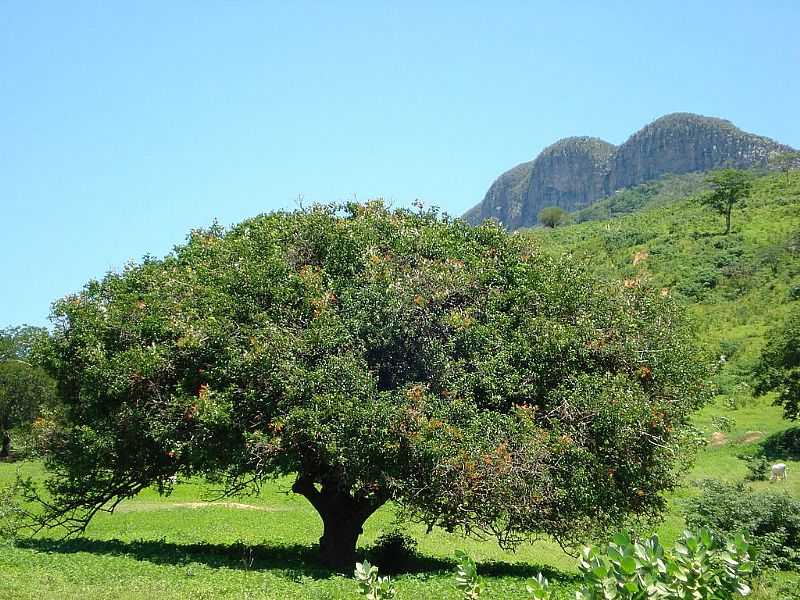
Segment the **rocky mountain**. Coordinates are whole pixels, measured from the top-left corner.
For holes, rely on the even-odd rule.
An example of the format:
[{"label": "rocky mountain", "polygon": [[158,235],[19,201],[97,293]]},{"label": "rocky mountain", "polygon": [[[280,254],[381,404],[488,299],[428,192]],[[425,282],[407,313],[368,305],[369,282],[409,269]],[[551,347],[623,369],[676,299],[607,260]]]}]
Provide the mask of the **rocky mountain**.
[{"label": "rocky mountain", "polygon": [[491,185],[482,202],[463,215],[467,221],[476,224],[488,218],[498,218],[509,230],[536,224],[538,211],[547,206],[558,206],[568,211],[584,208],[618,190],[657,179],[668,173],[679,174],[725,167],[744,168],[766,166],[770,156],[793,149],[767,138],[742,131],[726,120],[686,113],[676,113],[659,118],[631,136],[627,141],[618,147],[597,138],[585,137],[565,138],[546,148],[533,161],[523,163],[504,173]]}]

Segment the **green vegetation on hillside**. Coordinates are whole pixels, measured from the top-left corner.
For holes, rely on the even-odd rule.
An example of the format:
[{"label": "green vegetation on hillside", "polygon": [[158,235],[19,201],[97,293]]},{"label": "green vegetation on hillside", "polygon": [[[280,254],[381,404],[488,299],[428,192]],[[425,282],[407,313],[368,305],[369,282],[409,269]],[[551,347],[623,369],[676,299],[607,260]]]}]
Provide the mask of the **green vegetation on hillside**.
[{"label": "green vegetation on hillside", "polygon": [[[717,380],[721,392],[735,402],[737,396],[750,397],[750,373],[765,341],[765,332],[786,317],[792,304],[800,298],[800,172],[765,174],[753,180],[751,193],[738,209],[730,235],[722,235],[719,214],[699,204],[694,194],[673,202],[661,197],[652,207],[642,202],[646,208],[612,220],[594,220],[552,230],[534,229],[520,233],[534,240],[543,251],[557,254],[570,254],[586,261],[600,280],[616,279],[621,286],[652,286],[687,303],[702,330],[701,343],[708,354],[720,362]],[[601,203],[598,210],[612,210]]]},{"label": "green vegetation on hillside", "polygon": [[574,220],[578,223],[587,221],[611,219],[640,210],[674,202],[696,193],[706,188],[705,173],[689,173],[681,175],[666,175],[656,180],[620,190],[586,208],[572,213]]}]

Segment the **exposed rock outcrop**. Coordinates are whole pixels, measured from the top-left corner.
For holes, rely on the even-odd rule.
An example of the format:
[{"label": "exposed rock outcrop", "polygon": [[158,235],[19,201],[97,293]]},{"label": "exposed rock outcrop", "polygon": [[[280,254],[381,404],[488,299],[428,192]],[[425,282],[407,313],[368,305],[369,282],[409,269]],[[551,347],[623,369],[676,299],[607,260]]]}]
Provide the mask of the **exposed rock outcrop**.
[{"label": "exposed rock outcrop", "polygon": [[492,184],[483,201],[464,215],[466,221],[476,224],[488,218],[496,218],[511,230],[536,224],[538,211],[547,206],[557,206],[570,211],[585,207],[621,189],[656,179],[668,173],[679,174],[725,167],[747,168],[766,166],[770,156],[792,149],[768,138],[744,132],[725,120],[686,113],[674,113],[660,118],[643,128],[618,147],[597,138],[583,137],[565,138],[543,150],[534,161],[523,163],[504,173]]}]

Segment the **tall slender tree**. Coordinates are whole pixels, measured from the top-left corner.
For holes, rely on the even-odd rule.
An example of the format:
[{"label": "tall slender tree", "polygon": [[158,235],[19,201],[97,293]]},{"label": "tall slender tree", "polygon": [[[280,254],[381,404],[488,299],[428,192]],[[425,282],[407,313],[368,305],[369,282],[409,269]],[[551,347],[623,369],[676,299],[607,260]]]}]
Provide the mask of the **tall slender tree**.
[{"label": "tall slender tree", "polygon": [[730,234],[731,226],[731,215],[734,205],[739,203],[749,195],[751,187],[751,177],[747,172],[736,169],[723,169],[713,172],[708,176],[707,181],[711,186],[711,190],[700,196],[701,203],[711,207],[725,217],[725,226],[724,235]]}]

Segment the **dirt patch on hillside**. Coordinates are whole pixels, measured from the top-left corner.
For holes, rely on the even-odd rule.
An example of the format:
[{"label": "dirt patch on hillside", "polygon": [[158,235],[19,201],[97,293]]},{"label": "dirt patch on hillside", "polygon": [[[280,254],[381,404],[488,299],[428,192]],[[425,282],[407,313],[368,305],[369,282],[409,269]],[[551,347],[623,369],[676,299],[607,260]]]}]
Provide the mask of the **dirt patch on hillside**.
[{"label": "dirt patch on hillside", "polygon": [[180,509],[197,509],[213,507],[220,507],[239,510],[247,510],[267,512],[274,512],[284,510],[278,508],[234,502],[139,502],[136,501],[124,503],[117,507],[116,512],[137,512]]},{"label": "dirt patch on hillside", "polygon": [[715,432],[711,435],[710,442],[711,447],[718,447],[723,445],[727,443],[728,439],[727,440],[727,435],[722,432]]},{"label": "dirt patch on hillside", "polygon": [[747,431],[746,433],[737,439],[737,443],[751,443],[759,440],[764,437],[765,433],[760,431]]}]

